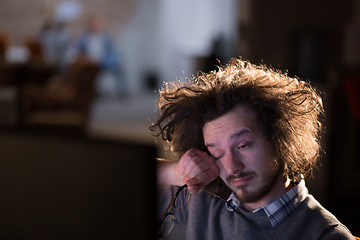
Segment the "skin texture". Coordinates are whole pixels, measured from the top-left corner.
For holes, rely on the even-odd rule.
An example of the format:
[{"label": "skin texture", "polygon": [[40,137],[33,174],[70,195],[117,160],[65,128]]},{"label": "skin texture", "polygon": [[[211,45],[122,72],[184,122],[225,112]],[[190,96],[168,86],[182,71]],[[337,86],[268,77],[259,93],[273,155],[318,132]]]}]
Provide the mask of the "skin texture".
[{"label": "skin texture", "polygon": [[244,205],[246,209],[253,210],[265,205],[274,200],[286,192],[290,187],[290,181],[282,175],[281,169],[274,156],[274,152],[273,147],[256,125],[256,120],[254,112],[249,108],[240,105],[228,113],[212,121],[206,123],[203,128],[204,142],[211,156],[207,153],[196,149],[191,149],[182,156],[176,167],[176,172],[183,182],[188,184],[191,193],[195,193],[201,188],[218,176],[234,191],[237,197]]},{"label": "skin texture", "polygon": [[176,167],[176,173],[182,181],[182,183],[186,183],[188,185],[188,189],[192,194],[197,193],[200,189],[219,176],[220,170],[216,163],[216,159],[208,154],[197,149],[190,149],[180,158],[179,162]]}]

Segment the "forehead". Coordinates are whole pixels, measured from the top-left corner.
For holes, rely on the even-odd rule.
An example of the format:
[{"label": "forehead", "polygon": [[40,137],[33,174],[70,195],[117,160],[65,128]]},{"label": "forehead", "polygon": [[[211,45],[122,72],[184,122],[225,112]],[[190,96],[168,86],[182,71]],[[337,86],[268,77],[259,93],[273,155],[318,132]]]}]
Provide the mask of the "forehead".
[{"label": "forehead", "polygon": [[235,108],[231,111],[221,116],[214,120],[208,122],[204,124],[203,131],[204,139],[205,141],[210,138],[213,138],[217,136],[223,136],[227,134],[231,134],[242,129],[248,129],[253,132],[257,132],[256,117],[255,112],[247,106],[240,105]]}]

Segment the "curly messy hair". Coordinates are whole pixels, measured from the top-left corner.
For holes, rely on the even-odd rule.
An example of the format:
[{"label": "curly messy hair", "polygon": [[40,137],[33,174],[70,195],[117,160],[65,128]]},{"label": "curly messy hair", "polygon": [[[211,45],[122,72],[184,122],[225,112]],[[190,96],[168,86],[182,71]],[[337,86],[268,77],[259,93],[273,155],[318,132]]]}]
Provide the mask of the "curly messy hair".
[{"label": "curly messy hair", "polygon": [[319,136],[322,126],[320,117],[323,113],[323,107],[321,98],[318,92],[306,82],[290,77],[286,74],[263,65],[256,65],[241,59],[232,59],[227,65],[219,67],[217,71],[206,73],[200,73],[187,81],[179,81],[168,84],[161,90],[158,103],[160,111],[160,115],[156,123],[149,128],[157,136],[161,136],[163,140],[170,142],[172,151],[182,154],[191,148],[197,148],[203,151],[207,151],[204,143],[202,130],[205,123],[214,120],[232,110],[240,104],[248,106],[255,112],[257,124],[269,141],[274,146],[276,157],[282,164],[285,175],[294,180],[299,174],[303,174],[305,178],[311,176],[320,152]]}]

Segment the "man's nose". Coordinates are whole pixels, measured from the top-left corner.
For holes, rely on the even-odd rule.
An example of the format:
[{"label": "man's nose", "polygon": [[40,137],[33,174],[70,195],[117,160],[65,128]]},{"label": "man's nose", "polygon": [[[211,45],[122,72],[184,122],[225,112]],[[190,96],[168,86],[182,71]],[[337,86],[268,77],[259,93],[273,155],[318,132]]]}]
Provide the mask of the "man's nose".
[{"label": "man's nose", "polygon": [[244,169],[244,165],[242,161],[240,155],[239,157],[236,153],[230,152],[227,154],[226,155],[224,161],[224,165],[228,174],[230,175],[243,170]]}]

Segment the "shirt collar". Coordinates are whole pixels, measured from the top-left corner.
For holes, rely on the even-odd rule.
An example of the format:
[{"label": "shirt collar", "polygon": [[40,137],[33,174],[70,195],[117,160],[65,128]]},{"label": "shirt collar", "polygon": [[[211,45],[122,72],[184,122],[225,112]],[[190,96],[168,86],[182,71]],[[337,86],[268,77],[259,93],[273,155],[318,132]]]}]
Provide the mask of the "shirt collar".
[{"label": "shirt collar", "polygon": [[[260,208],[253,211],[253,213],[257,212],[261,210],[264,210],[270,222],[272,227],[275,227],[282,223],[299,205],[303,201],[304,201],[308,193],[308,191],[305,185],[305,181],[302,179],[296,186],[274,201]],[[226,206],[229,211],[234,211],[233,207],[238,210],[242,209],[242,205],[240,201],[236,197],[235,193],[233,191],[227,201],[228,203]],[[232,207],[228,206],[229,203]]]}]

